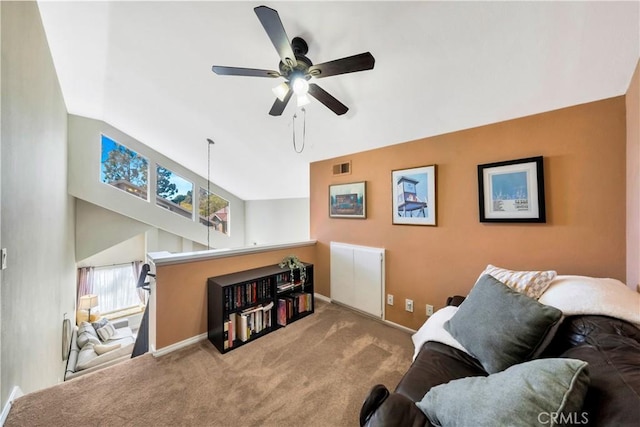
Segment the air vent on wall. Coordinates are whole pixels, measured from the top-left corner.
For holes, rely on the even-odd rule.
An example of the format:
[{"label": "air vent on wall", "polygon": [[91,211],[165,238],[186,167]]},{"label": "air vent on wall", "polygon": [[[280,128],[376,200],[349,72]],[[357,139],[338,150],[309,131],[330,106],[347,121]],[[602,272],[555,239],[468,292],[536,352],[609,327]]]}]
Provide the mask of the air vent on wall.
[{"label": "air vent on wall", "polygon": [[333,165],[333,176],[349,174],[351,173],[351,161],[347,162]]}]

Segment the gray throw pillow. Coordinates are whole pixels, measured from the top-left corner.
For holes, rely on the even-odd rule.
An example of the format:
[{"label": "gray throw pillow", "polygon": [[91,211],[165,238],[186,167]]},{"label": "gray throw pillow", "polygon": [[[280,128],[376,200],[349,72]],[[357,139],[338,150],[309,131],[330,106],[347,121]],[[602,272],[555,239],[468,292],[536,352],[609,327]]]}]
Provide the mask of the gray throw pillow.
[{"label": "gray throw pillow", "polygon": [[79,348],[83,348],[87,343],[97,344],[101,343],[99,339],[92,335],[91,333],[84,331],[77,336],[77,344]]},{"label": "gray throw pillow", "polygon": [[487,273],[480,278],[454,316],[444,324],[444,328],[478,360],[489,374],[499,372],[511,366],[531,359],[544,342],[547,335],[561,319],[563,313],[554,307],[543,305],[532,298],[513,290]]},{"label": "gray throw pillow", "polygon": [[95,337],[95,338],[99,338],[98,337],[97,333],[91,323],[85,322],[81,322],[79,326],[78,327],[78,335],[80,335],[86,332],[87,333]]},{"label": "gray throw pillow", "polygon": [[556,359],[539,359],[512,366],[504,371],[484,377],[471,377],[455,380],[432,388],[417,405],[427,416],[434,426],[447,426],[451,425],[486,427],[504,426],[519,427],[544,426],[548,427],[563,424],[586,424],[589,415],[580,411],[589,385],[589,379],[586,362],[580,360],[558,358]]}]

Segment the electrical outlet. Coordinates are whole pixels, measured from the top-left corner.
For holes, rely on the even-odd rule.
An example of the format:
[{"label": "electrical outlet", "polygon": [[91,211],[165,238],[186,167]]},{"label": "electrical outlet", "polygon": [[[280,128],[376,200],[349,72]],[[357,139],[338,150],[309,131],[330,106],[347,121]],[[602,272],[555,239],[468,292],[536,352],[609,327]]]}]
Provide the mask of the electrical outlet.
[{"label": "electrical outlet", "polygon": [[409,312],[413,312],[413,300],[409,299],[405,299],[405,310]]},{"label": "electrical outlet", "polygon": [[428,304],[426,306],[426,315],[429,316],[433,315],[434,307],[432,305]]},{"label": "electrical outlet", "polygon": [[392,306],[394,303],[394,296],[391,294],[387,294],[387,304]]}]

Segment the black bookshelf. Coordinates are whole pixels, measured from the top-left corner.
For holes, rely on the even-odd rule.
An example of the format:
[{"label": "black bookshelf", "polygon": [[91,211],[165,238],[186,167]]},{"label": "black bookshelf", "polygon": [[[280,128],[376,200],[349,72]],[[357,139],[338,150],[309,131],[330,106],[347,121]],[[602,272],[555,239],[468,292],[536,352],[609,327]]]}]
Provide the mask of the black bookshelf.
[{"label": "black bookshelf", "polygon": [[208,278],[207,286],[208,338],[221,353],[225,353],[241,346],[314,313],[313,264],[305,263],[306,277],[303,283],[300,279],[300,269],[291,271],[274,265]]}]

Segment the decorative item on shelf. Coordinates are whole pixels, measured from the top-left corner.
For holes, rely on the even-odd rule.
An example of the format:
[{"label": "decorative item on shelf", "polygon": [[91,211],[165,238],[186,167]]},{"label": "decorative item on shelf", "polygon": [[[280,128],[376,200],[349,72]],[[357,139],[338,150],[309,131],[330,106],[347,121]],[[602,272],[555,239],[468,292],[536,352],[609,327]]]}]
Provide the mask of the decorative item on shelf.
[{"label": "decorative item on shelf", "polygon": [[289,255],[282,260],[279,264],[279,268],[290,268],[290,280],[292,287],[295,283],[294,278],[294,270],[299,268],[300,272],[300,282],[304,291],[305,280],[306,278],[306,269],[305,265],[301,262],[297,256],[293,255]]},{"label": "decorative item on shelf", "polygon": [[91,309],[98,306],[98,296],[93,294],[88,294],[80,297],[79,304],[79,310],[88,310],[87,322],[91,322]]}]

